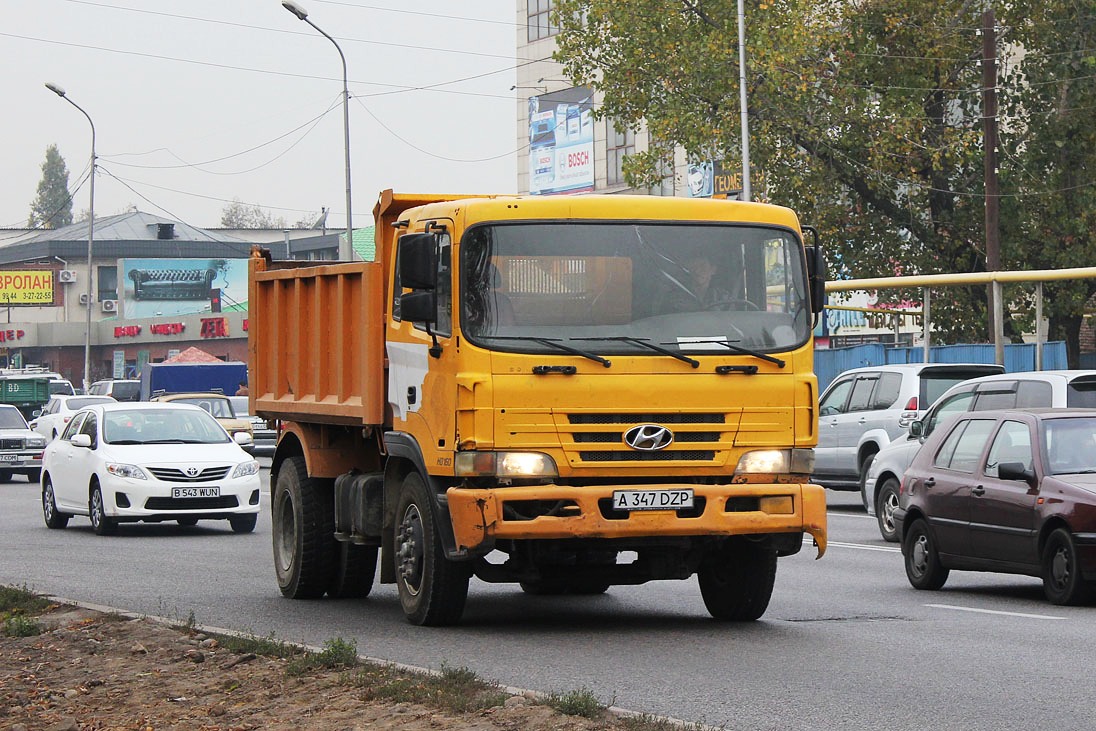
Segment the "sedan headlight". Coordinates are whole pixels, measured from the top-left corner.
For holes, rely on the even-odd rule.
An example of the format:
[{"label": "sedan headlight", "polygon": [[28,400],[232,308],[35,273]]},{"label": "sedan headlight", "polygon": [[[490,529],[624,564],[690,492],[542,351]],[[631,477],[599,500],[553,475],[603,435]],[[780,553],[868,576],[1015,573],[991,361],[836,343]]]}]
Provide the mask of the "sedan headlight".
[{"label": "sedan headlight", "polygon": [[258,462],[254,460],[249,460],[238,465],[231,476],[233,479],[243,477],[254,475],[259,472],[260,466]]},{"label": "sedan headlight", "polygon": [[460,477],[481,477],[491,476],[503,478],[538,478],[559,476],[555,461],[549,455],[533,452],[503,452],[469,451],[457,453],[454,462],[455,474]]},{"label": "sedan headlight", "polygon": [[814,466],[814,449],[785,449],[783,450],[761,450],[751,451],[743,454],[738,463],[736,473],[788,474],[786,473],[805,474],[813,473]]},{"label": "sedan headlight", "polygon": [[44,448],[46,445],[46,439],[43,437],[31,437],[26,440],[26,447],[31,449],[38,448]]},{"label": "sedan headlight", "polygon": [[134,465],[121,463],[107,463],[106,468],[107,472],[116,476],[135,479],[147,479],[146,475],[142,469]]}]

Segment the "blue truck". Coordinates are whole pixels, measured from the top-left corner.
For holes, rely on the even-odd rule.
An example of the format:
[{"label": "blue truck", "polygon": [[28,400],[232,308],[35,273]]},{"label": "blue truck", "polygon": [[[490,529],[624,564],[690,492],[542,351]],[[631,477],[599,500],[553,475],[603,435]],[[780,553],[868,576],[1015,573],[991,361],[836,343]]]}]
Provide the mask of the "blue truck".
[{"label": "blue truck", "polygon": [[218,392],[230,396],[235,394],[241,383],[247,382],[247,363],[237,362],[203,363],[149,363],[142,366],[140,400],[146,401],[155,396],[167,393],[200,392]]}]

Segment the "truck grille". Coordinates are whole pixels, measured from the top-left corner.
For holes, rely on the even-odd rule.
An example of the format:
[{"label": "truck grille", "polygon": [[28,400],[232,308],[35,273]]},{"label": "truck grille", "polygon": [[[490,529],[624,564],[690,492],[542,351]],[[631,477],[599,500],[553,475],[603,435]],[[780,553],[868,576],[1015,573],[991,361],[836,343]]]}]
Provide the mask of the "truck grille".
[{"label": "truck grille", "polygon": [[[570,435],[575,446],[580,448],[577,453],[581,462],[596,463],[639,462],[670,462],[674,461],[711,462],[717,459],[717,450],[709,447],[720,441],[727,416],[722,413],[569,413],[566,420],[572,428]],[[646,423],[659,424],[674,430],[674,442],[664,450],[646,452],[623,448],[625,431],[633,426]],[[607,445],[602,449],[590,449],[591,445]]]},{"label": "truck grille", "polygon": [[158,479],[165,482],[178,482],[182,483],[209,482],[224,479],[228,473],[230,466],[207,468],[192,476],[186,474],[178,468],[148,468],[151,473]]}]

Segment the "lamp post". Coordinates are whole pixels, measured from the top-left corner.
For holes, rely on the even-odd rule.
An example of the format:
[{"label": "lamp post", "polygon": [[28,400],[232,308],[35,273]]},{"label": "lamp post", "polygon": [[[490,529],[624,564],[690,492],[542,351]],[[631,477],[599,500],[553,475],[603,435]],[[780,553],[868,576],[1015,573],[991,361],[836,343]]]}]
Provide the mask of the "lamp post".
[{"label": "lamp post", "polygon": [[91,117],[84,109],[67,97],[64,89],[54,83],[45,83],[46,88],[53,92],[79,110],[87,119],[91,127],[92,136],[91,141],[91,150],[88,231],[87,262],[87,277],[84,364],[83,383],[84,393],[88,392],[90,385],[90,358],[92,307],[94,302],[92,285],[93,271],[94,213],[94,199],[96,164],[95,141],[95,128]]},{"label": "lamp post", "polygon": [[346,59],[340,47],[333,37],[320,28],[308,18],[308,14],[306,10],[292,0],[282,0],[282,4],[285,8],[299,19],[307,23],[332,43],[338,52],[342,63],[343,81],[344,139],[345,163],[346,211],[346,240],[339,245],[339,260],[348,261],[353,259],[352,237],[353,233],[352,212],[350,146],[349,123],[349,96]]}]

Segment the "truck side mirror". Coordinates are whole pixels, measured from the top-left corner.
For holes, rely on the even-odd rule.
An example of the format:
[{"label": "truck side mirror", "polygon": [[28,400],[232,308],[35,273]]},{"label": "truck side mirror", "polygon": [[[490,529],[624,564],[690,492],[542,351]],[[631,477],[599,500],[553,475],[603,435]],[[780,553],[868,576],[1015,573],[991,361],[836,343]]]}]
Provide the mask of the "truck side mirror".
[{"label": "truck side mirror", "polygon": [[400,296],[400,319],[409,322],[431,323],[436,321],[437,312],[436,293],[432,290],[405,293]]},{"label": "truck side mirror", "polygon": [[438,245],[437,235],[430,233],[412,233],[400,237],[398,254],[400,281],[402,287],[419,290],[427,289],[432,290],[437,287]]},{"label": "truck side mirror", "polygon": [[821,247],[816,244],[805,248],[806,252],[812,313],[819,313],[823,311],[826,301],[825,285],[826,281],[826,265]]}]

